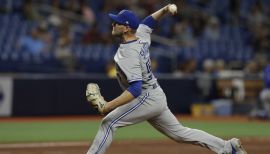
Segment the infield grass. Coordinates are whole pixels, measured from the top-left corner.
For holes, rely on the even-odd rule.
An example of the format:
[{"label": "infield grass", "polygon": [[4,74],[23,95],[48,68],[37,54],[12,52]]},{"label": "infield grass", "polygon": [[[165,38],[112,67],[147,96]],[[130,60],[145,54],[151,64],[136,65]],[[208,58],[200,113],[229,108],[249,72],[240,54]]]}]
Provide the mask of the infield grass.
[{"label": "infield grass", "polygon": [[[78,121],[72,120],[70,121],[66,120],[64,121],[59,121],[29,122],[0,122],[0,143],[23,142],[36,142],[59,141],[84,141],[91,140],[94,138],[99,126],[100,121],[83,120]],[[216,135],[222,137],[233,137],[231,136],[240,137],[270,137],[270,123],[262,122],[232,122],[226,121],[222,122],[210,121],[199,121],[185,120],[180,122],[186,126],[192,128],[200,129],[205,131],[211,134]],[[157,131],[151,126],[145,122],[143,123],[119,129],[116,134],[115,139],[119,140],[124,139],[128,139],[137,140],[141,139],[150,140],[156,140],[165,139],[166,137]]]}]

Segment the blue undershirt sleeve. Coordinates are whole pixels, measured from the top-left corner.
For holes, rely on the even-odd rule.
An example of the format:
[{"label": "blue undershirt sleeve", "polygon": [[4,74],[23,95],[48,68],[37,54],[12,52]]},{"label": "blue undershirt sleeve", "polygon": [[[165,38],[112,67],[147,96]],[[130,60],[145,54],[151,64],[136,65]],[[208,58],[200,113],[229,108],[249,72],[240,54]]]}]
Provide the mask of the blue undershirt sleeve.
[{"label": "blue undershirt sleeve", "polygon": [[146,25],[152,29],[154,29],[155,25],[159,22],[156,20],[155,20],[151,15],[147,17],[140,23]]},{"label": "blue undershirt sleeve", "polygon": [[139,81],[130,82],[129,85],[130,85],[127,90],[136,98],[137,97],[140,95],[141,95],[142,89],[142,81],[141,80]]}]

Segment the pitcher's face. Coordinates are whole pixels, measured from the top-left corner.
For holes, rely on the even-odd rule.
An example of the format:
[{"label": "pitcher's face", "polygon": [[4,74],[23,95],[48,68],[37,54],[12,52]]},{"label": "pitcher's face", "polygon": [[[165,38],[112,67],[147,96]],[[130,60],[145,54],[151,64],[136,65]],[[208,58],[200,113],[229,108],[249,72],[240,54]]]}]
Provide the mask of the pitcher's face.
[{"label": "pitcher's face", "polygon": [[126,31],[127,33],[127,29],[128,27],[127,26],[116,22],[113,22],[112,25],[112,35],[117,36],[122,36]]}]

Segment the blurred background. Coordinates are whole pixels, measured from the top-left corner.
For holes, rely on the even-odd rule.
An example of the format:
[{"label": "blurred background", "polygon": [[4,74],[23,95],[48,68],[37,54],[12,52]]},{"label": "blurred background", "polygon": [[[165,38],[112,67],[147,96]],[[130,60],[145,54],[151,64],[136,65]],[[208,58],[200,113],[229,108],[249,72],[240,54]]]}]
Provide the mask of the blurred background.
[{"label": "blurred background", "polygon": [[98,114],[94,110],[90,109],[85,99],[85,87],[88,82],[95,82],[100,84],[102,92],[107,100],[117,97],[121,92],[115,79],[115,68],[112,60],[121,40],[111,37],[111,23],[107,13],[117,13],[123,9],[129,9],[135,12],[141,20],[158,9],[169,3],[175,3],[179,8],[179,13],[175,16],[168,16],[163,18],[156,27],[152,36],[151,54],[153,71],[167,95],[170,108],[176,114],[187,114],[195,116],[219,116],[242,115],[252,118],[269,119],[270,115],[270,99],[268,93],[270,86],[270,68],[269,64],[270,38],[270,0],[187,0],[183,1],[141,0],[132,0],[126,1],[116,0],[0,0],[0,116],[67,115],[79,115]]},{"label": "blurred background", "polygon": [[[121,40],[111,37],[111,21],[108,17],[108,13],[117,13],[123,9],[129,9],[135,12],[140,20],[169,3],[175,3],[179,10],[177,15],[164,17],[155,28],[152,35],[152,42],[150,50],[152,61],[152,69],[167,97],[169,107],[183,125],[188,127],[200,129],[225,139],[239,137],[249,153],[263,154],[269,153],[270,133],[270,54],[270,0],[141,0],[0,0],[0,153],[28,154],[45,153],[60,153],[71,154],[86,153],[91,141],[95,136],[102,117],[87,103],[85,96],[86,83],[93,82],[98,83],[105,99],[110,100],[120,95],[121,91],[115,76],[113,57]],[[144,123],[120,129],[116,134],[114,143],[109,149],[108,153],[114,154],[163,153],[191,153],[206,154],[210,151],[195,146],[174,143],[152,128],[148,123]]]}]

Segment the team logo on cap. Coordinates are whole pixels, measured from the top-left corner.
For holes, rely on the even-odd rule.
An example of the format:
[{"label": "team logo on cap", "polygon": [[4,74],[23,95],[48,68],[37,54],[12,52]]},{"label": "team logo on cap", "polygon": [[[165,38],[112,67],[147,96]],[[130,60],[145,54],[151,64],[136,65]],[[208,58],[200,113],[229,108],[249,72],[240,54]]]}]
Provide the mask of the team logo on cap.
[{"label": "team logo on cap", "polygon": [[123,10],[118,13],[121,14],[125,12],[125,10]]}]

